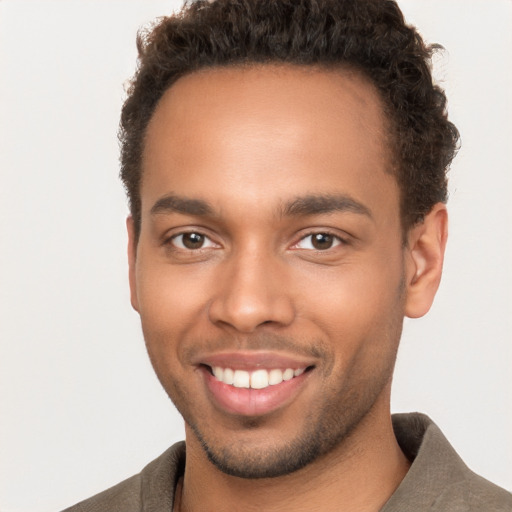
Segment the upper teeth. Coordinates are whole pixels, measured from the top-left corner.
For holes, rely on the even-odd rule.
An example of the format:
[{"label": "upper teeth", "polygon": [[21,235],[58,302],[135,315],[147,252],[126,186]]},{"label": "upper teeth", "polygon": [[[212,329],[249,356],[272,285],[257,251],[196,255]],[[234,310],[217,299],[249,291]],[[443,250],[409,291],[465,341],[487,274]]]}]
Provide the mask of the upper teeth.
[{"label": "upper teeth", "polygon": [[269,370],[263,369],[259,369],[251,372],[243,370],[233,370],[229,368],[213,367],[212,371],[217,380],[229,385],[240,388],[262,389],[272,385],[276,385],[300,375],[304,372],[304,368],[294,369],[288,368],[284,370],[278,369],[273,369]]}]

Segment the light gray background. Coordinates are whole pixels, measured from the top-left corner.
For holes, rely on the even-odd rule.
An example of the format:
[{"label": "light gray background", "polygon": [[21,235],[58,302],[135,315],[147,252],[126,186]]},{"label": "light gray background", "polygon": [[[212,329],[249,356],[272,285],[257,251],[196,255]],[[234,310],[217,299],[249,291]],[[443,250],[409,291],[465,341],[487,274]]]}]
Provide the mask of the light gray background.
[{"label": "light gray background", "polygon": [[[181,4],[177,1],[91,0],[42,1],[0,0],[0,343],[0,508],[1,512],[58,510],[132,475],[184,434],[181,420],[154,377],[145,353],[137,315],[129,308],[124,223],[127,210],[118,174],[116,130],[124,93],[122,84],[134,71],[135,53],[134,39],[137,27]],[[443,283],[431,313],[424,319],[407,321],[394,384],[393,411],[422,410],[433,417],[472,469],[501,485],[512,489],[512,380],[510,373],[512,358],[512,171],[511,167],[512,123],[512,2],[508,0],[409,0],[400,2],[409,21],[418,25],[428,42],[441,42],[449,52],[436,61],[436,75],[448,91],[451,118],[461,130],[463,146],[451,172],[451,231]]]}]

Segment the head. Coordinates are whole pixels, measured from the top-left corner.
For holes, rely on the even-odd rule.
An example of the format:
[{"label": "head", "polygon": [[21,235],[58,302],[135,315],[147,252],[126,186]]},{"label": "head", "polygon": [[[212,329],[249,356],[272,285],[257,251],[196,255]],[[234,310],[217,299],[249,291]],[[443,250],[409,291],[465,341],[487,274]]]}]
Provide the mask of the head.
[{"label": "head", "polygon": [[299,470],[347,446],[347,439],[366,440],[356,449],[367,449],[369,436],[382,437],[382,429],[389,424],[389,397],[392,374],[404,316],[421,316],[429,309],[440,280],[446,232],[446,168],[454,152],[456,130],[446,119],[444,95],[433,85],[428,63],[430,53],[414,30],[406,26],[394,2],[374,1],[219,0],[192,4],[183,14],[163,20],[139,41],[140,64],[122,115],[122,176],[128,190],[132,212],[128,222],[132,304],[140,314],[148,352],[158,377],[186,421],[188,450],[229,474],[247,478],[275,477]]}]

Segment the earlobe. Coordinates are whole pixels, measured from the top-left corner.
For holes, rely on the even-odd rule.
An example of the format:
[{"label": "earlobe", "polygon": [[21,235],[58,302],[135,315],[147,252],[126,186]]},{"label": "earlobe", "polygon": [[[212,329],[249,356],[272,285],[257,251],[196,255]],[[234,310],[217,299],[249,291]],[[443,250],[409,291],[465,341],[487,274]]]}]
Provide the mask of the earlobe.
[{"label": "earlobe", "polygon": [[127,251],[129,267],[129,275],[130,297],[132,307],[138,312],[139,311],[138,304],[136,280],[136,264],[137,242],[135,232],[134,220],[131,215],[127,217],[126,223],[128,235],[128,244]]},{"label": "earlobe", "polygon": [[405,315],[411,318],[417,318],[426,314],[431,307],[441,279],[446,244],[448,232],[448,219],[445,204],[437,203],[426,217],[423,222],[410,229],[408,236],[408,245],[406,251],[406,292]]}]

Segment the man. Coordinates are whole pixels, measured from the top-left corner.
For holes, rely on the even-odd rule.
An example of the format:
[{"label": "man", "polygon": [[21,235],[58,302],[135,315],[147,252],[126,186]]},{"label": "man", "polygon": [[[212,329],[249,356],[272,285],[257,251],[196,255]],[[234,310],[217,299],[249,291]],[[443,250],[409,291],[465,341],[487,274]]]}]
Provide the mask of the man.
[{"label": "man", "polygon": [[429,68],[430,52],[414,29],[406,26],[396,4],[380,0],[342,1],[219,0],[192,4],[180,16],[164,19],[140,43],[140,65],[124,107],[121,122],[122,174],[132,210],[128,221],[131,301],[140,316],[149,356],[161,383],[186,421],[186,444],[175,445],[133,478],[68,510],[164,510],[187,511],[230,510],[511,510],[512,496],[468,470],[430,419],[421,415],[389,416],[391,380],[404,317],[421,317],[429,310],[440,280],[447,233],[446,172],[455,151],[459,134],[446,117],[444,93],[433,84]]}]

